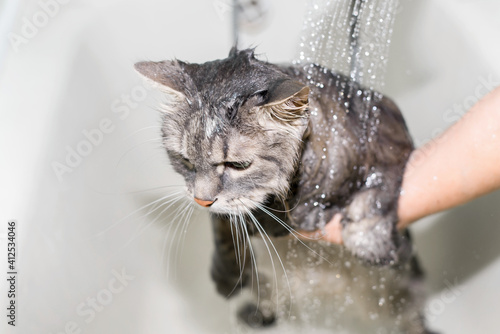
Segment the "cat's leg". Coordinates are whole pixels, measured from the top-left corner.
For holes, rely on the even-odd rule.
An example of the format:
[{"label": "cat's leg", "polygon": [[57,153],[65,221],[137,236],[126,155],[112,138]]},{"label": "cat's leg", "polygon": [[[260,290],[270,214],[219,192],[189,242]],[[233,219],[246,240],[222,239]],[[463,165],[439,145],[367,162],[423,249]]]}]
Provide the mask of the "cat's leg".
[{"label": "cat's leg", "polygon": [[231,297],[236,292],[247,285],[251,278],[251,272],[250,255],[248,249],[249,240],[246,240],[247,237],[241,235],[242,230],[231,226],[231,221],[225,217],[216,215],[212,215],[212,221],[215,245],[215,250],[212,259],[211,276],[215,283],[218,292],[223,296],[227,298]]},{"label": "cat's leg", "polygon": [[272,302],[273,292],[271,286],[267,277],[260,272],[256,278],[254,275],[254,282],[258,282],[258,287],[252,287],[253,296],[253,300],[248,302],[241,307],[238,312],[239,319],[249,326],[253,328],[267,327],[273,325],[276,320],[276,305]]},{"label": "cat's leg", "polygon": [[[239,309],[238,314],[239,319],[252,328],[268,327],[274,324],[276,320],[276,314],[278,311],[276,301],[278,296],[276,295],[279,291],[277,288],[278,281],[276,281],[282,272],[275,267],[276,263],[273,262],[274,254],[269,253],[271,249],[275,250],[278,257],[283,253],[283,241],[276,243],[276,238],[270,238],[266,240],[256,237],[251,241],[257,258],[258,258],[258,268],[254,268],[250,285],[251,295],[250,299]],[[286,242],[287,249],[288,251],[288,242]]]},{"label": "cat's leg", "polygon": [[403,298],[405,299],[405,303],[395,304],[393,312],[401,314],[401,316],[398,320],[401,332],[411,334],[437,334],[437,333],[428,329],[424,315],[423,309],[425,301],[424,273],[421,268],[418,260],[416,256],[413,256],[409,262],[405,266],[408,271],[409,278],[405,279],[399,279],[399,282],[406,281],[405,287],[407,292]]},{"label": "cat's leg", "polygon": [[218,291],[221,295],[227,298],[237,294],[242,288],[251,285],[252,292],[255,294],[255,302],[248,302],[238,311],[238,317],[245,323],[253,328],[269,326],[275,322],[275,317],[274,310],[271,306],[270,300],[272,292],[266,276],[263,273],[257,274],[255,254],[250,251],[250,242],[249,238],[252,234],[252,230],[248,231],[249,234],[239,235],[242,231],[243,227],[235,228],[227,218],[213,215],[212,220],[215,243],[215,251],[212,259],[211,276],[215,283]]},{"label": "cat's leg", "polygon": [[398,264],[406,261],[411,257],[412,251],[412,246],[407,233],[399,233],[396,228],[397,218],[396,207],[394,204],[395,199],[391,199],[386,188],[380,188],[376,187],[366,189],[359,192],[355,195],[350,203],[344,210],[342,224],[343,228],[342,233],[343,242],[346,248],[350,250],[353,254],[371,264]]},{"label": "cat's leg", "polygon": [[424,318],[421,314],[417,313],[414,313],[405,318],[406,320],[401,329],[403,333],[408,334],[438,334],[438,333],[430,330],[426,327]]}]

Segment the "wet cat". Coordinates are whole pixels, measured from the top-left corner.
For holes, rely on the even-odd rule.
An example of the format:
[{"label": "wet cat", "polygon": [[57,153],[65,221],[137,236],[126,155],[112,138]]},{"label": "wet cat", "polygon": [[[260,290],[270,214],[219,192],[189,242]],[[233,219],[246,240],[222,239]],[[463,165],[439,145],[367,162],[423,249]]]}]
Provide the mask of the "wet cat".
[{"label": "wet cat", "polygon": [[[341,268],[343,278],[358,270],[385,282],[384,292],[373,299],[375,303],[402,295],[404,307],[393,302],[388,317],[395,317],[395,312],[405,317],[397,327],[405,333],[426,333],[413,285],[421,276],[407,232],[401,233],[396,230],[398,197],[405,165],[413,146],[404,121],[396,105],[384,95],[362,87],[343,76],[317,65],[295,66],[279,66],[256,59],[253,50],[238,50],[234,47],[227,58],[194,65],[181,61],[141,62],[134,65],[138,72],[158,84],[169,99],[164,106],[162,129],[163,143],[174,169],[185,178],[187,195],[210,212],[214,230],[215,246],[211,274],[219,292],[225,297],[259,279],[250,242],[250,236],[260,235],[265,242],[272,242],[297,230],[319,230],[337,213],[342,214],[342,235],[347,255],[358,269]],[[245,319],[258,314],[260,326],[275,321],[275,313],[253,304],[240,313]]]}]

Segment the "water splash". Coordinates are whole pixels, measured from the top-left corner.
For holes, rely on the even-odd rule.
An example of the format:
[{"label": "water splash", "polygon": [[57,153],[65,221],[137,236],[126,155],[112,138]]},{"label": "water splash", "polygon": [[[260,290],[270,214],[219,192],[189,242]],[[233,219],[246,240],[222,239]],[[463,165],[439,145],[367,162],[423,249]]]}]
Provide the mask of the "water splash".
[{"label": "water splash", "polygon": [[398,6],[399,0],[354,0],[350,1],[336,0],[309,0],[306,5],[306,11],[304,23],[300,38],[299,51],[295,63],[302,64],[315,63],[334,70],[348,76],[352,79],[371,89],[380,90],[383,86],[393,26]]},{"label": "water splash", "polygon": [[[359,139],[359,146],[371,141],[378,128],[380,111],[376,105],[383,96],[373,91],[383,88],[393,25],[398,7],[398,0],[307,0],[305,19],[295,63],[305,67],[309,86],[320,87],[316,91],[321,94],[324,82],[320,80],[322,70],[308,64],[318,64],[347,76],[351,80],[339,80],[327,84],[337,85],[338,95],[330,97],[338,99],[339,105],[345,106],[346,112],[350,111],[352,98],[362,99],[365,105],[364,110],[357,110],[363,129]],[[302,248],[294,241],[289,241],[286,268],[293,281],[293,293],[291,297],[292,311],[289,320],[293,328],[306,328],[309,333],[312,329],[325,328],[344,334],[348,328],[358,333],[402,333],[397,328],[401,325],[393,320],[410,310],[398,304],[408,291],[401,287],[400,274],[410,268],[402,268],[400,272],[387,268],[370,268],[339,246],[313,243],[309,246],[323,256],[319,259]],[[323,138],[324,145],[336,130],[325,123],[325,130],[319,125],[317,136]],[[366,186],[378,186],[383,181],[376,170],[370,170]],[[322,205],[321,199],[326,197],[320,195],[319,199],[303,204],[311,207]],[[326,159],[325,150],[312,159]],[[329,177],[335,178],[337,171],[329,169]],[[361,173],[366,166],[356,166],[353,168]],[[318,117],[318,111],[312,109],[311,118]],[[354,80],[366,88],[351,85]],[[322,258],[327,258],[330,263],[322,263]]]}]

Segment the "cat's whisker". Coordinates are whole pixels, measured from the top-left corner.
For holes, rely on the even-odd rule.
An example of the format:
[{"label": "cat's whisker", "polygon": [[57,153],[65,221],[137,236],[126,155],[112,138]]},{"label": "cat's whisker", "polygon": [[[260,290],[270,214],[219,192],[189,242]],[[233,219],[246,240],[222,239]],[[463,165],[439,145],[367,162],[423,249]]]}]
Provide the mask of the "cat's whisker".
[{"label": "cat's whisker", "polygon": [[240,276],[239,279],[240,285],[242,284],[242,280],[244,272],[244,259],[243,261],[241,257],[240,238],[241,238],[238,223],[239,225],[238,215],[232,213],[229,215],[231,227],[231,234],[233,242],[233,243],[236,247],[235,246],[235,251],[236,261],[239,267]]},{"label": "cat's whisker", "polygon": [[[162,263],[167,263],[166,274],[167,277],[170,277],[170,266],[171,260],[173,256],[172,251],[173,244],[178,242],[178,238],[176,238],[176,232],[178,229],[180,224],[176,224],[177,217],[182,216],[181,220],[182,219],[186,219],[189,221],[190,217],[184,218],[186,211],[187,206],[178,205],[174,211],[168,215],[165,219],[170,217],[173,215],[172,220],[164,226],[166,227],[168,226],[167,234],[166,234],[162,249],[162,257],[161,259]],[[171,230],[175,225],[175,229],[173,235],[170,239],[169,251],[166,251],[167,245],[167,238]],[[168,252],[168,257],[165,262],[165,256]],[[188,202],[188,207],[192,203]],[[181,199],[186,201],[186,198]],[[174,264],[174,269],[176,268]],[[175,271],[174,274],[175,277]]]},{"label": "cat's whisker", "polygon": [[156,217],[154,221],[156,221],[162,213],[172,206],[174,204],[181,200],[184,200],[185,198],[184,196],[180,196],[178,197],[172,198],[159,204],[156,208],[152,208],[142,217],[146,217],[150,215],[162,207],[166,205],[167,205],[167,208],[166,208]]},{"label": "cat's whisker", "polygon": [[[170,257],[165,260],[165,256],[166,252],[167,244],[169,240],[169,235],[172,228],[173,224],[166,224],[162,229],[166,227],[168,227],[164,239],[162,247],[161,260],[160,258],[160,262],[162,272],[164,268],[164,264],[166,264],[165,273],[166,271],[166,277],[168,278],[169,277],[170,267]],[[171,240],[170,238],[170,242],[173,242],[172,238]]]},{"label": "cat's whisker", "polygon": [[[288,203],[286,202],[286,198],[282,198],[282,203],[285,208],[287,208],[289,209],[284,210],[286,211],[282,211],[283,213],[287,213],[291,212],[296,209],[299,205],[300,201],[298,199],[295,204],[292,208],[289,208]],[[276,212],[280,212],[280,210],[275,210],[269,207],[266,207],[266,208]]]},{"label": "cat's whisker", "polygon": [[242,264],[240,261],[240,252],[237,233],[238,233],[236,217],[237,216],[232,213],[229,214],[229,215],[231,234],[233,245],[236,245],[235,249],[236,263],[237,263],[239,267],[240,275],[239,281],[241,281],[242,277],[243,269]]},{"label": "cat's whisker", "polygon": [[318,256],[325,261],[330,264],[332,264],[329,260],[325,258],[307,245],[303,242],[301,238],[297,237],[299,236],[303,238],[315,241],[319,240],[319,238],[315,238],[309,237],[298,232],[294,229],[288,225],[282,220],[266,209],[262,207],[259,203],[255,202],[254,202],[257,207],[276,221],[280,224],[297,240],[305,247],[314,254]]},{"label": "cat's whisker", "polygon": [[233,214],[230,214],[229,217],[231,234],[232,240],[234,245],[236,245],[235,250],[235,254],[237,263],[239,264],[239,244],[237,244],[237,242],[235,238],[235,233],[236,226],[234,218],[235,220],[235,218]]},{"label": "cat's whisker", "polygon": [[158,190],[162,189],[180,187],[184,187],[186,186],[182,184],[179,184],[175,185],[170,185],[158,186],[145,189],[132,191],[124,193],[122,194],[135,194]]},{"label": "cat's whisker", "polygon": [[[165,206],[167,207],[163,208],[156,216],[148,225],[155,223],[163,214],[165,212],[168,210],[178,202],[183,200],[185,199],[182,195],[181,197],[173,198],[158,205],[156,208],[152,209],[152,207],[143,217],[142,215],[143,221],[150,215],[161,208]],[[172,213],[168,214],[166,218],[170,217],[173,213],[177,215],[173,218],[175,219],[176,218],[181,207],[182,206],[177,206],[177,208]]]},{"label": "cat's whisker", "polygon": [[[257,283],[257,288],[258,302],[259,300],[260,293],[259,278],[257,268],[256,257],[251,243],[250,236],[247,229],[246,224],[244,224],[244,221],[240,221],[242,225],[242,239],[246,241],[245,245],[248,244],[250,257],[251,261],[251,266],[250,273],[255,272]],[[238,280],[240,287],[243,283],[244,265],[240,271],[240,276]],[[238,286],[238,282],[232,289],[226,297],[231,296]],[[244,248],[245,253],[244,254],[244,258],[242,262],[244,264],[246,260],[246,245]],[[254,283],[253,275],[251,275],[252,282],[251,284],[252,290]]]},{"label": "cat's whisker", "polygon": [[166,185],[153,187],[140,190],[129,191],[125,192],[108,192],[102,191],[95,189],[93,190],[97,193],[105,195],[128,195],[142,193],[150,191],[179,187],[184,187],[184,185],[180,184],[176,185]]},{"label": "cat's whisker", "polygon": [[[113,254],[110,256],[112,257],[119,253],[119,252],[127,247],[134,241],[138,238],[149,228],[154,224],[159,217],[175,203],[183,198],[182,197],[177,199],[168,201],[169,202],[171,202],[166,208],[162,210],[158,216],[153,220],[150,222],[146,224],[141,226],[127,242],[126,242]],[[161,203],[155,210],[164,205],[164,203]],[[143,220],[149,215],[147,214],[143,216]]]},{"label": "cat's whisker", "polygon": [[[256,256],[252,245],[250,236],[248,232],[247,225],[242,222],[242,226],[246,236],[246,244],[248,245],[249,253],[250,253],[251,273],[253,272],[255,273],[255,279],[257,283],[257,304],[259,304],[260,300],[260,289],[258,268],[256,260]],[[252,275],[251,274],[252,282],[252,289],[253,291],[254,281],[254,276]]]},{"label": "cat's whisker", "polygon": [[[284,210],[274,209],[274,208],[267,206],[261,203],[260,205],[265,208],[271,211],[277,212],[280,213],[289,213],[293,211],[298,205],[298,202],[294,207]],[[286,207],[285,203],[283,203],[283,206]]]},{"label": "cat's whisker", "polygon": [[[239,232],[240,234],[240,238],[242,239],[242,243],[243,257],[241,269],[240,271],[240,275],[243,275],[245,266],[246,265],[247,257],[246,249],[248,240],[244,237],[243,233]],[[246,219],[245,221],[244,214],[240,211],[242,210],[238,210],[238,214],[237,219],[238,217],[238,222],[241,226],[242,230],[247,228]]]},{"label": "cat's whisker", "polygon": [[[138,212],[142,210],[151,206],[153,206],[159,202],[160,202],[171,197],[176,196],[184,192],[180,191],[179,191],[169,194],[168,194],[147,204],[135,210],[124,217],[121,218],[113,223],[109,226],[97,233],[92,236],[91,238],[97,237],[101,237],[102,235],[106,233],[110,230],[114,228],[125,220],[129,218]],[[139,218],[142,218],[148,215],[149,213],[145,214]]]},{"label": "cat's whisker", "polygon": [[231,234],[233,240],[233,244],[236,246],[235,249],[236,261],[239,266],[240,273],[240,277],[241,279],[243,273],[244,267],[244,262],[241,257],[240,238],[241,240],[240,232],[238,224],[240,223],[236,214],[231,213],[229,217],[230,218]]},{"label": "cat's whisker", "polygon": [[[279,294],[279,290],[277,276],[276,270],[274,262],[273,257],[263,233],[259,227],[260,225],[256,219],[253,215],[254,214],[248,213],[249,216],[260,235],[268,252],[271,263],[271,265],[273,269],[275,285],[276,293],[277,297]],[[256,308],[257,309],[259,308],[260,300],[260,291],[258,291],[258,294]],[[258,272],[258,268],[255,268],[255,270],[256,276]],[[257,277],[257,283],[259,286],[260,282],[260,281]],[[267,233],[264,232],[264,233],[267,237]],[[278,299],[276,304],[277,306],[278,304]]]},{"label": "cat's whisker", "polygon": [[281,219],[269,211],[271,210],[277,212],[286,213],[292,210],[292,209],[285,211],[283,211],[272,209],[264,205],[250,199],[247,199],[250,201],[259,209],[261,210],[272,218],[279,223],[290,233],[295,237],[298,238],[297,235],[305,239],[307,239],[315,241],[319,240],[319,238],[313,238],[306,235],[304,235],[298,232],[292,227],[287,224]]},{"label": "cat's whisker", "polygon": [[[151,208],[143,217],[142,215],[143,221],[149,216],[156,211],[165,206],[167,206],[161,210],[151,222],[146,225],[149,226],[153,224],[168,210],[178,202],[183,200],[186,199],[182,196],[175,198],[173,198],[160,204],[155,208]],[[177,206],[177,208],[166,216],[165,219],[169,217],[174,214],[178,213],[181,207],[183,206]],[[176,215],[173,220],[175,220],[177,216],[178,215]],[[141,223],[142,226],[145,223]]]},{"label": "cat's whisker", "polygon": [[[271,251],[268,244],[266,240],[266,237],[278,259],[281,267],[283,271],[283,274],[287,283],[290,301],[292,294],[291,287],[288,276],[286,271],[285,266],[274,244],[269,236],[262,226],[250,211],[248,214],[257,229],[263,240],[265,246],[268,251],[272,267],[273,267],[275,284],[276,290],[276,310],[280,309],[279,308],[279,293],[278,278],[275,265]],[[291,313],[291,303],[290,305],[289,314]]]},{"label": "cat's whisker", "polygon": [[[189,200],[187,205],[182,211],[179,216],[179,222],[183,223],[178,224],[181,228],[179,233],[182,235],[178,238],[176,238],[177,244],[174,256],[174,268],[178,268],[178,264],[179,260],[181,254],[185,243],[185,239],[191,216],[194,210],[193,202]],[[174,216],[173,220],[177,219]]]},{"label": "cat's whisker", "polygon": [[162,138],[152,138],[154,139],[149,139],[135,144],[124,152],[120,157],[116,163],[115,166],[115,170],[117,170],[119,165],[121,164],[123,159],[130,153],[134,150],[145,144],[147,144],[153,142],[160,142],[161,145],[155,147],[155,149],[159,149],[163,148]]},{"label": "cat's whisker", "polygon": [[137,134],[146,130],[153,129],[161,129],[162,127],[162,125],[158,125],[154,126],[150,126],[144,127],[135,131],[123,138],[123,140],[126,140],[136,135]]},{"label": "cat's whisker", "polygon": [[[147,164],[154,158],[160,155],[161,155],[162,158],[166,159],[167,163],[168,161],[164,154],[164,150],[159,150],[155,152],[148,157],[143,160],[137,167],[136,170],[143,168],[143,166]],[[168,165],[168,164],[169,163],[165,164]]]},{"label": "cat's whisker", "polygon": [[[174,244],[178,242],[177,237],[177,232],[179,229],[179,225],[181,224],[169,224],[175,227],[172,233],[172,237],[170,239],[170,243],[168,247],[167,256],[168,256],[167,260],[168,264],[167,277],[169,278],[171,277],[170,266],[170,262],[175,262],[175,258],[173,254],[174,254],[172,250],[174,248]],[[177,275],[177,271],[176,264],[174,263],[172,265],[173,269],[174,267],[172,276],[175,278]],[[170,228],[169,231],[170,233]]]},{"label": "cat's whisker", "polygon": [[[172,227],[175,226],[174,234],[170,241],[170,247],[168,252],[169,256],[167,260],[167,277],[169,276],[170,260],[172,256],[171,248],[174,243],[178,242],[178,240],[175,236],[180,224],[175,224],[179,216],[183,216],[186,211],[186,206],[178,205],[175,210],[167,215],[168,216],[163,219],[167,219],[173,215],[172,219],[164,226],[168,226],[168,228],[164,243],[162,249],[162,257],[161,261],[163,262],[164,260],[167,237]],[[153,221],[154,222],[167,210],[174,205],[178,201],[174,201],[176,202],[171,203],[168,207],[163,210],[157,216]],[[180,198],[180,200],[187,200],[184,198]]]},{"label": "cat's whisker", "polygon": [[[160,204],[155,208],[151,208],[146,214],[142,216],[142,220],[144,221],[148,216],[162,207],[166,205],[166,207],[157,215],[155,219],[148,223],[147,224],[141,223],[141,225],[135,233],[134,232],[135,236],[130,239],[126,244],[124,247],[129,244],[138,237],[148,228],[154,224],[163,214],[166,211],[170,209],[173,205],[179,201],[184,199],[184,197],[177,197],[179,198],[174,198]],[[179,211],[179,207],[177,207],[177,209],[172,213],[168,214],[166,218],[170,217],[173,214]]]}]

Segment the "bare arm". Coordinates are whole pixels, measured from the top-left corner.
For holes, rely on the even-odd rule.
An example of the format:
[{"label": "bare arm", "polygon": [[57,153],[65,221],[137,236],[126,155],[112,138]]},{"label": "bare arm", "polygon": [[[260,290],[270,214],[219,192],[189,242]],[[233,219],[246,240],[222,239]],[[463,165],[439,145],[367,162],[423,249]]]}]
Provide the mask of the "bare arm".
[{"label": "bare arm", "polygon": [[[415,150],[410,157],[404,175],[401,194],[398,203],[399,229],[404,228],[413,222],[423,217],[461,204],[500,188],[500,87],[498,87],[480,101],[460,120],[438,137],[422,147]],[[335,215],[325,228],[323,239],[335,243],[341,243],[341,215]],[[308,234],[314,236],[318,234]]]},{"label": "bare arm", "polygon": [[412,222],[426,216],[464,203],[499,188],[500,184],[500,87],[490,93],[474,106],[465,116],[437,138],[415,151],[411,156],[405,171],[399,204],[398,213],[400,220],[398,227],[402,228],[407,226]]}]

